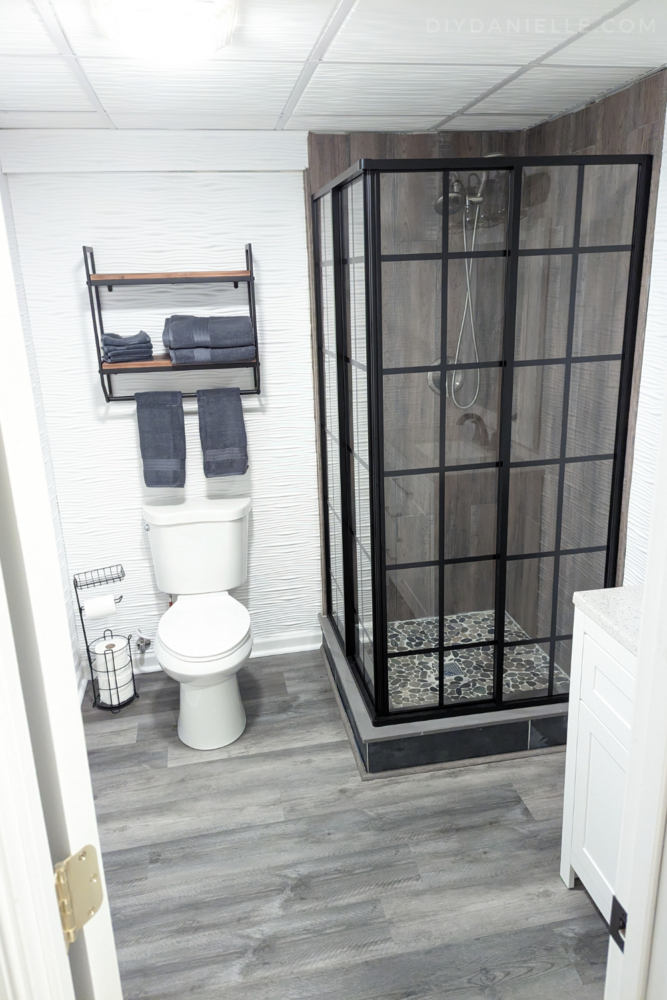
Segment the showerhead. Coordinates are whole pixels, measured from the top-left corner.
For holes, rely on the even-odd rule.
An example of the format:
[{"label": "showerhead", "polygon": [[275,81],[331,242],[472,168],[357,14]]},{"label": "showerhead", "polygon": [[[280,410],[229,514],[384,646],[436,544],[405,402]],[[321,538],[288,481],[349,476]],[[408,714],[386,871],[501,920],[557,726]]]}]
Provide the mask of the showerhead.
[{"label": "showerhead", "polygon": [[[448,212],[450,216],[462,211],[466,203],[466,199],[467,195],[466,190],[459,177],[458,173],[452,172],[449,177]],[[440,196],[436,201],[434,205],[435,210],[439,215],[443,215],[444,200],[444,196]]]}]

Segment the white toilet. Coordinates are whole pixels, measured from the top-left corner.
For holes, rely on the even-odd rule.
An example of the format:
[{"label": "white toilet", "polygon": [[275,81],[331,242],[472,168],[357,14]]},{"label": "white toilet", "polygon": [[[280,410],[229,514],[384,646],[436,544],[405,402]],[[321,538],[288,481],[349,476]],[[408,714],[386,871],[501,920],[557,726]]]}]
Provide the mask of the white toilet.
[{"label": "white toilet", "polygon": [[253,649],[249,612],[227,592],[243,583],[247,575],[247,550],[249,498],[187,500],[181,503],[146,504],[143,510],[158,587],[176,599],[159,622],[155,644],[157,659],[165,673],[180,683],[179,739],[188,746],[202,750],[219,748],[234,742],[244,731],[246,718],[238,686],[237,674]]}]

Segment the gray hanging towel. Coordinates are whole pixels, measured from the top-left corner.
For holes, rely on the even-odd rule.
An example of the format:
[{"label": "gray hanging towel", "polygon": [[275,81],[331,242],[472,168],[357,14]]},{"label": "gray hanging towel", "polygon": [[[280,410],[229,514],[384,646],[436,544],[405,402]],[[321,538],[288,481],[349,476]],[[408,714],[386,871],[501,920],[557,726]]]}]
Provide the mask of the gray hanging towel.
[{"label": "gray hanging towel", "polygon": [[222,363],[230,363],[255,359],[255,350],[254,346],[212,349],[203,347],[188,349],[169,350],[172,364]]},{"label": "gray hanging towel", "polygon": [[205,477],[209,478],[244,475],[248,468],[247,439],[244,421],[239,387],[197,390],[200,436],[203,452]]},{"label": "gray hanging towel", "polygon": [[144,480],[147,487],[185,487],[185,461],[186,451],[182,394],[177,391],[163,392],[141,392],[135,394],[141,453],[143,461]]},{"label": "gray hanging towel", "polygon": [[203,317],[177,315],[166,319],[163,334],[163,343],[168,349],[216,348],[229,348],[250,347],[254,345],[253,329],[249,316]]}]

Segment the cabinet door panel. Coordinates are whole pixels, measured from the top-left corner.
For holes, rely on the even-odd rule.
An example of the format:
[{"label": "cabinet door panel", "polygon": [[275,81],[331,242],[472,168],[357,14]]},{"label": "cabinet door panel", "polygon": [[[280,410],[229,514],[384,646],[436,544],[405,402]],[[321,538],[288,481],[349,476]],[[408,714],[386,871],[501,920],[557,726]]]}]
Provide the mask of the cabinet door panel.
[{"label": "cabinet door panel", "polygon": [[614,892],[627,768],[628,752],[582,702],[580,706],[572,843],[572,866],[605,918],[609,920]]},{"label": "cabinet door panel", "polygon": [[622,667],[620,663],[589,635],[585,634],[584,641],[581,699],[628,751],[630,745],[634,690],[634,678]]}]

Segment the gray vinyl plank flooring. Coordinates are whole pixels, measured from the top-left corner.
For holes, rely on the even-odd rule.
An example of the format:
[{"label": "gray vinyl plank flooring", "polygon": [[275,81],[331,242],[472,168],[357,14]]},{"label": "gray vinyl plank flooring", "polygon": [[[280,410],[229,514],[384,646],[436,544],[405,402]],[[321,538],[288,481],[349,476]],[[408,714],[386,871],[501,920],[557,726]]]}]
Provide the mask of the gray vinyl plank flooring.
[{"label": "gray vinyl plank flooring", "polygon": [[178,685],[160,673],[139,677],[141,697],[115,717],[84,706],[90,763],[125,1000],[383,1000],[602,1000],[608,938],[604,923],[583,889],[567,890],[558,877],[564,755],[558,754],[361,781],[318,652],[251,660],[239,676],[248,718],[247,730],[237,743],[221,751],[197,752],[182,745],[177,738]]}]

